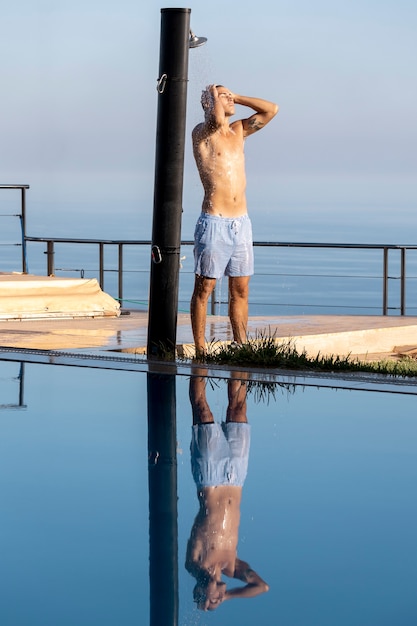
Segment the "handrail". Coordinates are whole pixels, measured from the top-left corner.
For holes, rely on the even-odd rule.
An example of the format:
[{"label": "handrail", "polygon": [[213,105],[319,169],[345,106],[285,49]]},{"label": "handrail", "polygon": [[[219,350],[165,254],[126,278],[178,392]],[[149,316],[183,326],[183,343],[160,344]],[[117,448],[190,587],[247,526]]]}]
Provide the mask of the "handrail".
[{"label": "handrail", "polygon": [[[291,242],[269,241],[253,241],[254,247],[286,247],[309,248],[361,249],[395,249],[399,250],[404,249],[413,249],[417,250],[417,244],[382,244],[340,243],[318,242]],[[27,236],[25,240],[35,242],[45,242],[52,241],[57,243],[88,244],[123,245],[151,245],[152,241],[148,239],[112,239],[80,238],[54,237],[49,236],[37,237]],[[194,245],[194,240],[182,240],[180,245],[189,246]]]},{"label": "handrail", "polygon": [[[388,255],[390,250],[401,250],[400,290],[400,315],[406,315],[406,250],[417,250],[417,245],[385,244],[368,244],[313,242],[288,242],[266,241],[254,241],[254,247],[305,248],[348,249],[366,249],[381,250],[383,254],[383,282],[382,311],[383,315],[388,315]],[[109,245],[118,246],[118,299],[123,300],[123,246],[151,246],[152,242],[148,239],[133,240],[123,239],[107,239],[55,237],[34,237],[26,236],[26,242],[45,242],[47,246],[47,273],[52,276],[55,272],[54,259],[54,247],[57,243],[80,244],[93,244],[99,246],[99,281],[101,288],[104,288],[104,246]],[[214,291],[211,302],[211,313],[215,314],[216,296]],[[181,246],[190,246],[194,244],[193,240],[182,240]]]},{"label": "handrail", "polygon": [[[54,256],[55,252],[55,244],[91,244],[99,246],[99,284],[103,289],[105,272],[104,261],[104,247],[117,245],[118,249],[118,300],[123,301],[123,254],[124,246],[151,246],[152,242],[148,239],[140,239],[136,240],[124,239],[71,238],[67,237],[31,237],[26,235],[26,191],[31,187],[26,184],[0,184],[0,189],[16,189],[21,191],[21,212],[13,217],[19,217],[21,222],[22,252],[22,273],[28,273],[27,254],[27,242],[46,242],[47,268],[47,274],[52,276],[55,272]],[[382,270],[382,315],[388,315],[388,289],[389,285],[388,264],[390,250],[399,250],[401,255],[400,264],[400,315],[406,315],[406,256],[407,250],[417,250],[417,245],[387,244],[364,244],[346,243],[255,241],[253,247],[290,248],[352,249],[368,249],[379,250],[383,251]],[[216,291],[213,290],[211,305],[211,313],[216,314]],[[194,240],[182,240],[180,246],[194,246]]]}]

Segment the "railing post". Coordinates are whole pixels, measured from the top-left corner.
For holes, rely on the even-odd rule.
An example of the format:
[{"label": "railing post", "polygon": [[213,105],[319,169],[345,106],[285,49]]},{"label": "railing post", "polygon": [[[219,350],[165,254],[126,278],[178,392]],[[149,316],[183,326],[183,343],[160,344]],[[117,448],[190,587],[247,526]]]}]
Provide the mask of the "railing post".
[{"label": "railing post", "polygon": [[211,297],[211,315],[216,315],[216,286],[215,286],[212,292]]},{"label": "railing post", "polygon": [[21,188],[21,218],[22,240],[22,272],[26,274],[28,271],[27,261],[26,244],[26,189],[23,185]]},{"label": "railing post", "polygon": [[47,275],[52,277],[55,273],[54,264],[54,244],[53,240],[48,240],[47,243]]},{"label": "railing post", "polygon": [[121,306],[122,305],[123,295],[123,244],[119,242],[118,249],[118,297],[120,305]]},{"label": "railing post", "polygon": [[402,247],[401,250],[401,315],[404,316],[406,307],[406,248]]},{"label": "railing post", "polygon": [[388,248],[384,246],[383,251],[383,315],[387,315],[388,309]]},{"label": "railing post", "polygon": [[104,289],[104,245],[101,241],[99,244],[99,281],[100,287],[103,291]]}]

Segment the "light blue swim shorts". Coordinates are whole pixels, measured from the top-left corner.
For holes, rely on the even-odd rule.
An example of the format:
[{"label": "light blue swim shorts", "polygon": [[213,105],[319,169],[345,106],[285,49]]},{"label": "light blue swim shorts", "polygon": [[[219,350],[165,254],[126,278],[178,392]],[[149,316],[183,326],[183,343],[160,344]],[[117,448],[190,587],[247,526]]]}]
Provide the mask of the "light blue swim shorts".
[{"label": "light blue swim shorts", "polygon": [[195,274],[208,278],[220,279],[223,275],[232,277],[251,276],[254,272],[253,240],[251,220],[247,214],[234,218],[225,218],[202,213],[197,222],[194,235],[194,248]]},{"label": "light blue swim shorts", "polygon": [[191,454],[191,464],[193,477],[198,489],[206,487],[223,485],[238,486],[243,486],[247,473],[250,443],[250,425],[246,423],[228,422],[216,423],[199,424],[192,427]]}]

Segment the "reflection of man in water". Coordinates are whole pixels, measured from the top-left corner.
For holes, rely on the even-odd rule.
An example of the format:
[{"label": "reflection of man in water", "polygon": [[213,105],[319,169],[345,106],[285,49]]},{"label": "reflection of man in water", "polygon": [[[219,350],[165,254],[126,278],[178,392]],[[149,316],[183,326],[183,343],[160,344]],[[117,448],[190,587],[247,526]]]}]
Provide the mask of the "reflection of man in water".
[{"label": "reflection of man in water", "polygon": [[[247,212],[244,148],[245,139],[260,130],[272,120],[278,111],[277,104],[263,99],[239,95],[220,85],[209,85],[203,93],[201,101],[205,116],[204,121],[195,127],[192,134],[193,152],[204,190],[204,196],[201,214],[196,224],[194,253],[195,261],[195,283],[190,309],[196,355],[203,355],[205,350],[205,332],[207,303],[218,279],[225,275],[229,277],[229,311],[234,340],[239,343],[245,342],[247,329],[249,281],[253,271],[253,247],[251,222]],[[235,115],[235,104],[250,108],[253,112],[249,117],[231,122],[230,118]]]},{"label": "reflection of man in water", "polygon": [[[206,398],[206,379],[201,376],[192,376],[190,383],[190,397],[193,413],[193,427],[191,447],[192,471],[197,487],[200,508],[194,522],[187,548],[186,568],[197,580],[194,590],[194,598],[201,610],[215,610],[223,601],[234,598],[250,598],[267,591],[269,587],[247,563],[237,557],[238,531],[240,519],[240,506],[243,484],[246,477],[250,442],[250,427],[247,422],[246,407],[246,382],[232,378],[228,384],[228,406],[225,423],[220,424],[215,422]],[[247,584],[227,590],[222,574],[242,581]]]}]

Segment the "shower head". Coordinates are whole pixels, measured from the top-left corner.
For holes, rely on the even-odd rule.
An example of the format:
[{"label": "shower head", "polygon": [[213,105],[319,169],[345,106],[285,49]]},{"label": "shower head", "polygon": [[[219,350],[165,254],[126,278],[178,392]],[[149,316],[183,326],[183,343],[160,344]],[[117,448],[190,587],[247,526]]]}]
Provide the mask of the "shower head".
[{"label": "shower head", "polygon": [[194,34],[192,30],[190,30],[189,43],[189,48],[195,48],[200,46],[207,42],[207,38],[203,37],[198,37]]}]

